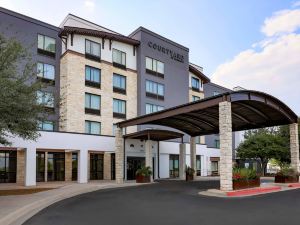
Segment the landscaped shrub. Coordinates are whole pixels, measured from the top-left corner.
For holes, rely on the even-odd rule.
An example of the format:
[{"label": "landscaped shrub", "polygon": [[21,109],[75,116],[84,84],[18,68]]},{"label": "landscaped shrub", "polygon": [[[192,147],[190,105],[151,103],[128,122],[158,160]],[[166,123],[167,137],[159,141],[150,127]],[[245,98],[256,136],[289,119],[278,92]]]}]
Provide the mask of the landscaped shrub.
[{"label": "landscaped shrub", "polygon": [[244,168],[234,168],[233,171],[233,180],[251,180],[256,179],[260,176],[257,175],[256,170],[252,169]]}]

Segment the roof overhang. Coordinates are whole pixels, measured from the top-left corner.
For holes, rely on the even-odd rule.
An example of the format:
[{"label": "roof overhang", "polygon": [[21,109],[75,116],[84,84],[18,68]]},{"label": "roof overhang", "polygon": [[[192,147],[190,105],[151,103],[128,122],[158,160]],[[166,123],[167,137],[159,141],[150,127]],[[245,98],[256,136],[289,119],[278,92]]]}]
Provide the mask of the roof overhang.
[{"label": "roof overhang", "polygon": [[267,127],[289,124],[293,123],[297,123],[298,116],[286,105],[275,97],[262,92],[246,90],[229,92],[190,103],[177,106],[169,109],[131,119],[118,123],[120,128],[137,125],[148,124],[160,125],[170,127],[181,131],[192,136],[215,134],[219,133],[219,103],[225,101],[231,102],[232,114],[232,130],[237,131]]},{"label": "roof overhang", "polygon": [[69,34],[74,34],[90,36],[114,40],[128,44],[136,46],[137,46],[141,43],[137,40],[133,39],[126,36],[121,35],[103,31],[76,27],[64,26],[59,33],[59,37],[63,37],[68,35]]},{"label": "roof overhang", "polygon": [[148,129],[129,134],[124,135],[124,138],[127,139],[133,139],[148,140],[159,141],[163,141],[173,139],[181,138],[185,135],[182,133],[176,132],[168,130],[149,129]]},{"label": "roof overhang", "polygon": [[206,76],[199,70],[197,68],[190,64],[189,67],[189,71],[191,72],[198,77],[204,82],[202,83],[209,83],[210,81],[210,79]]}]

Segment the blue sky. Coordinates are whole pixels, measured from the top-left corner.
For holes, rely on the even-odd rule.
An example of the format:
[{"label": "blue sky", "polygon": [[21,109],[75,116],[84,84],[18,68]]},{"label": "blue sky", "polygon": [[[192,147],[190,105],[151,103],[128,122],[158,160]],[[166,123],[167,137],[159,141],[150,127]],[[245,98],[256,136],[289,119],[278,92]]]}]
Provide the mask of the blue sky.
[{"label": "blue sky", "polygon": [[[293,93],[285,94],[291,92],[290,87],[281,88],[283,84],[287,86],[291,82],[300,86],[299,79],[294,78],[300,76],[300,71],[295,65],[300,62],[293,58],[300,56],[300,52],[291,52],[296,47],[290,48],[285,47],[293,43],[298,47],[298,38],[300,23],[300,3],[292,0],[253,0],[249,1],[235,0],[159,0],[144,1],[138,0],[68,0],[60,1],[54,0],[50,1],[34,0],[0,0],[0,6],[2,6],[58,26],[67,13],[72,13],[126,35],[130,33],[139,26],[143,26],[151,30],[190,48],[190,61],[204,67],[204,71],[207,76],[211,77],[213,81],[231,88],[235,86],[241,86],[251,89],[256,89],[270,93],[285,101],[300,115],[300,108],[299,100],[300,92],[296,85]],[[287,60],[287,58],[279,58],[284,54],[288,55],[293,54],[292,66],[289,62],[279,68],[274,68],[270,74],[270,62],[277,64]],[[270,79],[274,81],[274,85],[267,84]],[[260,80],[264,81],[262,85],[256,85]],[[275,47],[281,43],[280,51]],[[278,27],[282,28],[279,32],[275,31]],[[282,74],[282,71],[288,71],[288,74]],[[269,53],[269,57],[262,57]]]}]

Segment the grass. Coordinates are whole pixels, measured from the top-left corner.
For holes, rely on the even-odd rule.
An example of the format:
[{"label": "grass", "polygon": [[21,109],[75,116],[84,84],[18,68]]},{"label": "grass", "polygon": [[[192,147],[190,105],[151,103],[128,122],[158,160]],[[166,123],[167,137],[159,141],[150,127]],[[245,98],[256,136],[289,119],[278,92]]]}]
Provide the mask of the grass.
[{"label": "grass", "polygon": [[46,191],[51,190],[56,188],[32,188],[30,189],[16,189],[4,190],[0,190],[0,196],[4,196],[17,195],[23,195],[32,194],[44,191]]}]

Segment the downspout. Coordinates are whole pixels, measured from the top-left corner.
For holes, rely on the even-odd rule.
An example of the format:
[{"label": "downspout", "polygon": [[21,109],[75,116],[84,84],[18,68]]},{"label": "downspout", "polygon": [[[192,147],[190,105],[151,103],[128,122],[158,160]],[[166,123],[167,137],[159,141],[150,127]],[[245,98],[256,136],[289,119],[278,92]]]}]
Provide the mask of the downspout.
[{"label": "downspout", "polygon": [[158,140],[158,150],[157,148],[158,159],[157,157],[158,163],[157,161],[158,165],[158,179],[160,179],[160,147],[159,149],[160,145],[160,143]]},{"label": "downspout", "polygon": [[125,141],[125,137],[123,140],[123,147],[124,145],[123,150],[124,151],[123,158],[123,180],[125,180],[125,166],[126,156],[125,155],[126,153],[125,148],[126,150]]}]

